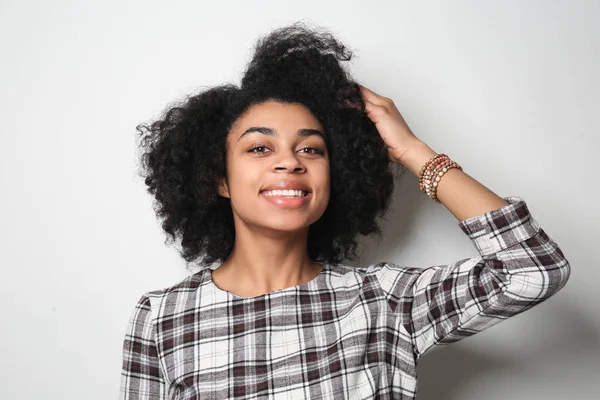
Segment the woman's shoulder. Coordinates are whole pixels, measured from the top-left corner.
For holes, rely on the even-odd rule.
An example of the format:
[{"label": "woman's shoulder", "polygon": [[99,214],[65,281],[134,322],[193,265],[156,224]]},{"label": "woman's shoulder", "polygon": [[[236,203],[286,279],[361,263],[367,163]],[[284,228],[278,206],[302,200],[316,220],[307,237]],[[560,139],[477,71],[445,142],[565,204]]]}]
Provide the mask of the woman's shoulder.
[{"label": "woman's shoulder", "polygon": [[149,298],[151,302],[157,302],[165,300],[163,299],[172,300],[181,299],[192,293],[195,293],[199,287],[205,282],[208,277],[207,274],[210,274],[211,268],[204,268],[187,276],[174,284],[161,288],[150,290],[144,295]]},{"label": "woman's shoulder", "polygon": [[391,280],[403,279],[411,279],[420,269],[385,261],[380,262],[366,264],[363,266],[353,266],[342,264],[328,265],[328,271],[332,279],[344,282],[353,281],[364,283],[365,280],[370,279],[374,282],[378,283],[383,286]]}]

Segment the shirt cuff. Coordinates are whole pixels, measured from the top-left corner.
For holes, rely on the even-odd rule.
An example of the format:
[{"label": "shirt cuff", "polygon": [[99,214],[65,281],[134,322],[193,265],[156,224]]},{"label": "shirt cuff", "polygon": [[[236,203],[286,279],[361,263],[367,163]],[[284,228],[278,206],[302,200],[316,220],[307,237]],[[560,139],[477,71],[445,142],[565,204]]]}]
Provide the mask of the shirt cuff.
[{"label": "shirt cuff", "polygon": [[501,208],[476,216],[467,219],[458,223],[459,226],[470,239],[475,247],[482,256],[489,256],[528,239],[537,234],[540,229],[540,225],[531,215],[524,199],[518,196],[503,197],[509,204]]}]

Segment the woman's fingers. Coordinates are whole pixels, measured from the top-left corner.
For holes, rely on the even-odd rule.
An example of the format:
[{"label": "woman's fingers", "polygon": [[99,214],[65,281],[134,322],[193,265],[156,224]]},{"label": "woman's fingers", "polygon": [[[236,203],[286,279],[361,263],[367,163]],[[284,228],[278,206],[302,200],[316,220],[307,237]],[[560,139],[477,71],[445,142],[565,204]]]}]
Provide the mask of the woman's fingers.
[{"label": "woman's fingers", "polygon": [[378,106],[385,107],[390,106],[391,100],[379,95],[361,84],[359,84],[361,91],[364,100],[372,103]]},{"label": "woman's fingers", "polygon": [[363,97],[365,105],[365,111],[369,117],[373,122],[377,123],[382,116],[388,113],[388,109],[383,105],[377,104],[368,99]]}]

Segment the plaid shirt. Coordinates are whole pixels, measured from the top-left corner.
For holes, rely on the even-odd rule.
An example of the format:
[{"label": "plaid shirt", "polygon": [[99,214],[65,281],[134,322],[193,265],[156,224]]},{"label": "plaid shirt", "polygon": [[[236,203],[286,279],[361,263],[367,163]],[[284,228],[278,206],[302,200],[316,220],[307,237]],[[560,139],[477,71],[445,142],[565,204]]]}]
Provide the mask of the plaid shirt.
[{"label": "plaid shirt", "polygon": [[519,197],[504,197],[509,205],[457,223],[478,250],[479,256],[423,269],[383,262],[360,268],[336,264],[325,264],[321,273],[310,282],[249,298],[241,297],[217,287],[211,280],[211,269],[207,268],[168,288],[145,293],[134,308],[124,341],[120,399],[222,399],[229,398],[262,399],[415,399],[417,386],[416,362],[434,345],[456,342],[537,305],[561,289],[569,278],[571,267],[560,249],[531,216],[524,200]]}]

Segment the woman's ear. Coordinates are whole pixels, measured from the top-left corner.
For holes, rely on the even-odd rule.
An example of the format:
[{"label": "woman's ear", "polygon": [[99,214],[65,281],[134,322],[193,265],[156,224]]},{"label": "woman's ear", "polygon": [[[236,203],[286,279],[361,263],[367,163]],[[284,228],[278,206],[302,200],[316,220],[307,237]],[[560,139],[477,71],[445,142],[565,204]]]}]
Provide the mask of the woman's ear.
[{"label": "woman's ear", "polygon": [[222,178],[219,182],[217,186],[217,191],[218,195],[219,195],[226,198],[230,198],[229,191],[225,178]]}]

